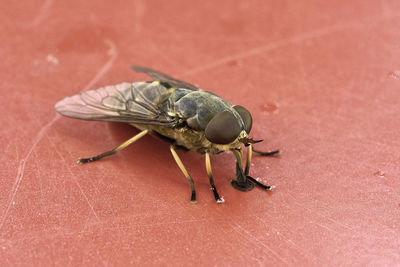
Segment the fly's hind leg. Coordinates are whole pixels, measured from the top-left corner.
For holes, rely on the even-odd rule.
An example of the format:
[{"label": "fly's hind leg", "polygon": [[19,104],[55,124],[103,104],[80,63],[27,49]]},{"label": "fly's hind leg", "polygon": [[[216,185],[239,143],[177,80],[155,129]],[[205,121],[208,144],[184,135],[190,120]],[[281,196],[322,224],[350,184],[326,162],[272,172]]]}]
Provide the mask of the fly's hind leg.
[{"label": "fly's hind leg", "polygon": [[187,171],[179,157],[175,149],[175,147],[176,146],[172,145],[170,146],[170,150],[178,166],[187,179],[190,185],[191,189],[191,201],[192,203],[196,203],[197,202],[196,197],[196,192],[194,186],[194,182],[192,178]]},{"label": "fly's hind leg", "polygon": [[139,139],[145,135],[150,131],[148,130],[144,130],[142,131],[133,137],[126,141],[120,145],[109,151],[107,151],[103,153],[93,157],[87,158],[82,158],[78,159],[78,164],[82,164],[92,162],[108,156],[112,155],[125,148]]},{"label": "fly's hind leg", "polygon": [[206,160],[206,168],[210,183],[212,191],[213,191],[214,196],[217,203],[223,203],[224,201],[219,195],[215,186],[214,181],[214,180],[211,168],[210,157],[209,152],[206,152],[205,156]]}]

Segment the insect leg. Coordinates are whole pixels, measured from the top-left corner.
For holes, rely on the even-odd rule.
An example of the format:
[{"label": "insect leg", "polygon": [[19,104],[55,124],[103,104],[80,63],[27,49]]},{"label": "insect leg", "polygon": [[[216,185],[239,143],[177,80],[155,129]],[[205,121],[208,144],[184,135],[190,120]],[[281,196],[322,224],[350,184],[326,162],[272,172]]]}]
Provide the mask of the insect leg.
[{"label": "insect leg", "polygon": [[214,196],[217,203],[223,203],[224,201],[225,200],[221,199],[214,184],[214,180],[211,168],[210,157],[209,153],[207,151],[205,156],[206,160],[206,168],[210,183],[212,191],[213,191]]},{"label": "insect leg", "polygon": [[247,176],[249,173],[250,166],[251,164],[252,154],[253,148],[251,144],[250,143],[247,149],[247,154],[245,170],[244,174]]},{"label": "insect leg", "polygon": [[192,203],[196,203],[197,202],[196,198],[196,194],[194,186],[194,182],[192,178],[187,171],[179,157],[175,149],[174,145],[171,145],[170,148],[172,154],[178,166],[183,173],[187,179],[191,187],[191,192],[192,190],[191,197],[191,201]]},{"label": "insect leg", "polygon": [[246,177],[256,185],[265,190],[270,190],[275,187],[273,186],[268,186],[263,184],[259,182],[255,179],[247,174],[249,174],[249,169],[250,169],[252,153],[253,149],[251,144],[248,146],[246,164],[245,171],[244,173]]},{"label": "insect leg", "polygon": [[254,148],[252,148],[252,151],[259,154],[259,155],[266,156],[275,156],[280,154],[280,150],[271,151],[265,152],[258,150]]},{"label": "insect leg", "polygon": [[231,185],[236,189],[240,190],[241,191],[248,191],[254,188],[254,183],[249,180],[243,172],[242,161],[242,157],[243,157],[241,149],[234,149],[232,152],[234,153],[236,160],[236,174],[237,180],[233,180],[231,181]]},{"label": "insect leg", "polygon": [[88,158],[84,158],[78,159],[78,164],[81,164],[95,161],[100,159],[104,157],[112,155],[125,148],[139,139],[148,133],[148,130],[144,130],[142,131],[133,137],[126,141],[120,145],[109,151],[107,151],[103,153],[93,157]]}]

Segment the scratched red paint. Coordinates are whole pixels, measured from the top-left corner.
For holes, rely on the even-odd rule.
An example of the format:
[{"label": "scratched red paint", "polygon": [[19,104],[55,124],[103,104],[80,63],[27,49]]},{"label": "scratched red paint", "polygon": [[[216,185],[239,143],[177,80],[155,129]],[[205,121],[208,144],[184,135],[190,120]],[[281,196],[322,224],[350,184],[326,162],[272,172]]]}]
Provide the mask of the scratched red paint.
[{"label": "scratched red paint", "polygon": [[[201,2],[185,1],[99,1],[95,2],[37,0],[3,4],[0,14],[1,57],[3,64],[1,75],[0,160],[0,265],[151,265],[295,265],[299,266],[346,265],[396,265],[400,260],[399,247],[400,223],[398,219],[400,187],[399,176],[399,81],[396,77],[399,69],[398,1],[353,1],[309,2],[243,1],[232,6],[232,1]],[[138,132],[127,125],[79,121],[57,116],[52,106],[62,97],[106,85],[149,78],[129,70],[130,63],[149,66],[210,90],[232,102],[246,106],[254,116],[253,137],[266,139],[258,147],[264,149],[282,149],[281,158],[253,158],[252,175],[267,183],[276,185],[275,191],[266,193],[258,189],[245,193],[234,190],[229,182],[234,176],[234,162],[231,155],[218,155],[211,158],[217,188],[226,201],[223,205],[216,205],[209,188],[203,158],[195,153],[182,153],[182,159],[196,181],[199,204],[191,205],[188,200],[189,186],[170,155],[168,145],[147,137],[117,155],[92,164],[77,166],[76,158],[94,155],[116,146]]]}]

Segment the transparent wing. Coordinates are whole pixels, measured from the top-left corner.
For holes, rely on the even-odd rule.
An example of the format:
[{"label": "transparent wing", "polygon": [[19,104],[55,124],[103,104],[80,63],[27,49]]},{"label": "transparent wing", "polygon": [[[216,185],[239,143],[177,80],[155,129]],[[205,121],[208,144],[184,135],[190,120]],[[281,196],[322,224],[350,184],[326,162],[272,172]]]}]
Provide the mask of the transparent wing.
[{"label": "transparent wing", "polygon": [[164,82],[175,88],[183,88],[193,90],[195,91],[200,89],[199,88],[189,83],[182,81],[176,79],[170,76],[160,72],[144,67],[132,65],[131,68],[137,72],[144,73],[146,74],[155,80],[158,81]]},{"label": "transparent wing", "polygon": [[158,125],[169,126],[171,127],[177,123],[177,119],[168,115],[167,113],[159,108],[161,96],[167,89],[163,86],[155,83],[138,82],[134,83],[129,83],[125,82],[120,84],[110,86],[106,86],[98,89],[88,91],[69,97],[67,97],[56,103],[55,108],[58,113],[68,117],[85,120],[120,122],[139,124]]}]

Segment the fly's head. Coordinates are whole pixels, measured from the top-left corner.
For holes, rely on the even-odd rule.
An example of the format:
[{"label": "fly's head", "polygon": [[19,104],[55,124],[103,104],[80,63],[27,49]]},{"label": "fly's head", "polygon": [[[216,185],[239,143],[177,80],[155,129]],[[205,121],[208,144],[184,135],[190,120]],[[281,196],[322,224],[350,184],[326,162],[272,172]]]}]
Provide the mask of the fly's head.
[{"label": "fly's head", "polygon": [[217,113],[209,122],[206,127],[205,132],[205,136],[207,140],[221,148],[221,150],[230,150],[235,148],[239,148],[243,144],[247,146],[254,143],[260,142],[263,140],[254,140],[247,135],[251,132],[252,124],[252,117],[249,111],[243,107],[237,105],[233,106],[233,110],[228,110]]}]

